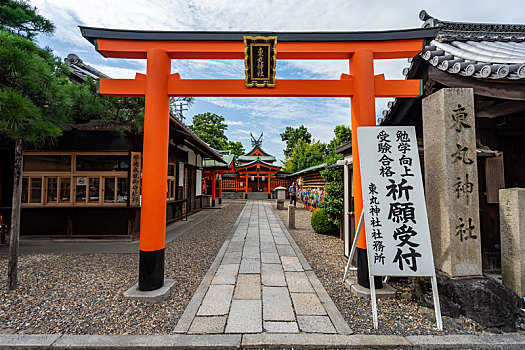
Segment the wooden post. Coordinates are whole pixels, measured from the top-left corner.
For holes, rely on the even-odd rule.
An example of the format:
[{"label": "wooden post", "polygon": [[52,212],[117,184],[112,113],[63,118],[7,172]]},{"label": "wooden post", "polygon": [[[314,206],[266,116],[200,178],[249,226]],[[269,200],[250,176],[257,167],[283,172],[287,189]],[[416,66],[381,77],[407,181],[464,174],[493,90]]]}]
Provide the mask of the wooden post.
[{"label": "wooden post", "polygon": [[20,224],[21,204],[22,182],[23,150],[23,143],[21,140],[17,140],[15,145],[14,166],[14,182],[13,189],[11,222],[10,239],[8,262],[8,290],[14,290],[17,288],[18,276],[18,250],[19,246]]},{"label": "wooden post", "polygon": [[246,177],[245,190],[245,199],[249,198],[248,197],[248,173],[246,173]]},{"label": "wooden post", "polygon": [[215,171],[212,171],[212,177],[211,175],[212,181],[212,207],[215,207],[216,201],[216,175]]},{"label": "wooden post", "polygon": [[223,178],[223,171],[219,172],[219,204],[222,204],[222,190],[223,182],[222,176]]},{"label": "wooden post", "polygon": [[268,199],[271,199],[271,174],[269,171],[268,176]]}]

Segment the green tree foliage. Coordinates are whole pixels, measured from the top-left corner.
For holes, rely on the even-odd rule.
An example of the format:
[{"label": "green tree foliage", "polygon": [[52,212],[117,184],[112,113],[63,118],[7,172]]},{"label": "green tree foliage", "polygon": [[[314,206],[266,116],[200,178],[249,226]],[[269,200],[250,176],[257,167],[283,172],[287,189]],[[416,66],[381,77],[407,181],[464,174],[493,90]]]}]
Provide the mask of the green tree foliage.
[{"label": "green tree foliage", "polygon": [[313,143],[309,143],[302,139],[300,139],[296,144],[290,156],[286,159],[283,170],[289,172],[293,173],[307,168],[313,166],[321,164],[324,162],[324,152],[322,144],[318,141]]},{"label": "green tree foliage", "polygon": [[349,126],[341,125],[337,125],[334,129],[334,138],[332,138],[326,148],[326,153],[327,163],[335,163],[336,160],[342,159],[342,155],[336,153],[336,149],[341,146],[351,141],[351,129]]},{"label": "green tree foliage", "polygon": [[38,32],[50,34],[53,29],[52,23],[37,14],[36,9],[21,1],[0,0],[0,142],[12,141],[15,145],[14,164],[14,177],[10,237],[10,249],[8,267],[8,290],[17,289],[18,253],[18,241],[20,225],[20,206],[23,154],[24,146],[29,144],[35,147],[54,140],[61,135],[63,129],[74,124],[79,128],[93,129],[109,125],[124,129],[137,128],[142,124],[143,108],[143,99],[133,98],[101,97],[97,94],[95,83],[89,79],[84,84],[73,84],[68,77],[69,69],[59,58],[52,55],[49,49],[38,48],[31,40]]},{"label": "green tree foliage", "polygon": [[341,214],[344,209],[344,204],[343,200],[344,196],[343,169],[339,168],[329,168],[329,166],[333,164],[327,164],[327,168],[319,172],[325,181],[330,182],[324,187],[325,193],[321,207],[325,209],[328,216],[334,224],[339,225]]},{"label": "green tree foliage", "polygon": [[304,125],[299,126],[301,127],[295,128],[288,126],[286,127],[285,132],[280,134],[282,141],[286,142],[286,148],[283,153],[286,157],[290,157],[295,148],[297,143],[301,140],[305,141],[309,145],[312,141],[312,136]]},{"label": "green tree foliage", "polygon": [[342,211],[344,210],[344,205],[343,200],[344,196],[343,169],[330,168],[330,166],[336,164],[337,160],[342,159],[342,155],[336,153],[336,148],[337,148],[351,141],[351,128],[343,125],[337,125],[334,130],[334,137],[330,142],[327,148],[326,160],[327,168],[321,171],[320,173],[324,180],[330,184],[325,185],[324,189],[326,192],[321,207],[325,209],[328,216],[334,224],[339,225]]},{"label": "green tree foliage", "polygon": [[14,141],[20,141],[34,143],[40,143],[50,136],[55,137],[61,135],[61,129],[66,123],[71,121],[72,101],[70,96],[71,84],[65,72],[67,68],[47,51],[39,48],[30,40],[6,31],[0,31],[0,133]]},{"label": "green tree foliage", "polygon": [[138,130],[143,126],[144,110],[144,97],[108,97],[100,96],[97,91],[96,83],[91,77],[87,77],[86,81],[81,84],[69,84],[69,92],[72,102],[72,111],[75,127],[79,129],[96,129],[101,127],[110,126],[116,128],[119,132],[134,131]]},{"label": "green tree foliage", "polygon": [[233,154],[234,154],[237,156],[241,156],[245,154],[245,150],[241,142],[228,141],[226,145],[226,150],[231,150]]},{"label": "green tree foliage", "polygon": [[193,117],[193,124],[188,127],[200,138],[207,143],[213,148],[219,150],[231,150],[233,154],[239,156],[244,155],[245,150],[241,142],[235,142],[228,139],[225,133],[228,127],[225,122],[225,118],[216,114],[205,112],[207,113],[198,114]]},{"label": "green tree foliage", "polygon": [[55,30],[53,24],[45,18],[37,14],[36,8],[23,1],[7,0],[0,0],[0,30],[9,31],[25,37],[31,39],[38,33],[51,33]]},{"label": "green tree foliage", "polygon": [[20,210],[23,155],[24,144],[29,143],[38,145],[50,138],[59,136],[63,128],[70,119],[72,103],[68,91],[69,81],[65,73],[67,69],[64,64],[47,50],[40,49],[29,39],[39,32],[50,33],[53,28],[48,21],[38,16],[33,8],[21,2],[0,0],[0,139],[15,143],[14,162],[14,176],[10,236],[10,248],[8,260],[8,290],[17,289],[18,279],[18,252],[20,228]]},{"label": "green tree foliage", "polygon": [[224,117],[207,112],[206,113],[198,114],[193,117],[193,122],[190,128],[197,136],[210,145],[213,149],[221,150],[226,148],[228,141],[225,132],[228,127],[225,121]]},{"label": "green tree foliage", "polygon": [[330,147],[334,148],[334,149],[339,147],[349,142],[351,142],[351,129],[349,126],[341,125],[337,125],[334,130],[334,134],[335,136],[330,142]]}]

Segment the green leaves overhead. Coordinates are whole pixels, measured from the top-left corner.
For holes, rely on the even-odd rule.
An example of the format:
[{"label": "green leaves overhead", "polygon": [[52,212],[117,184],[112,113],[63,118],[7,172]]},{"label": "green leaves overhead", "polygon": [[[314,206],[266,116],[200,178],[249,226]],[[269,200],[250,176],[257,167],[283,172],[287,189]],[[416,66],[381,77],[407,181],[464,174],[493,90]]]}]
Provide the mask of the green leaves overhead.
[{"label": "green leaves overhead", "polygon": [[229,141],[225,133],[228,127],[223,116],[207,112],[206,113],[198,114],[193,117],[193,124],[189,126],[195,134],[213,148],[217,150],[232,150],[232,153],[238,156],[244,155],[245,151],[241,142]]},{"label": "green leaves overhead", "polygon": [[4,0],[0,0],[0,30],[10,31],[26,38],[31,39],[39,32],[44,33],[51,33],[55,30],[53,24],[47,19],[39,15],[38,14],[36,8],[28,4],[24,1]]},{"label": "green leaves overhead", "polygon": [[307,128],[302,125],[300,127],[296,128],[291,127],[287,126],[284,133],[280,134],[282,141],[286,142],[286,148],[283,153],[286,157],[290,157],[295,147],[299,140],[304,140],[307,144],[312,142],[311,134],[308,132]]},{"label": "green leaves overhead", "polygon": [[42,143],[48,135],[52,137],[60,135],[63,125],[70,120],[72,101],[69,95],[69,80],[65,74],[68,68],[46,50],[40,49],[31,41],[18,35],[6,31],[0,30],[0,133],[13,140],[20,140],[33,143]]},{"label": "green leaves overhead", "polygon": [[198,114],[193,117],[193,123],[190,127],[194,133],[213,148],[219,150],[225,149],[228,140],[225,134],[227,127],[224,117],[207,112],[206,113]]}]

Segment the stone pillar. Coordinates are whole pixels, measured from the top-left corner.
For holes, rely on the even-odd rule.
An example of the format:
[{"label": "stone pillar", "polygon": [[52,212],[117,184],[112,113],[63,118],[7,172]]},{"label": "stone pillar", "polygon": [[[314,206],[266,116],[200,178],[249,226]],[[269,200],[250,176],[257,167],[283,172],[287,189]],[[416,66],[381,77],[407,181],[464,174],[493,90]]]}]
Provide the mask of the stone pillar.
[{"label": "stone pillar", "polygon": [[474,103],[473,90],[464,88],[445,88],[425,98],[422,103],[424,148],[425,186],[427,208],[435,265],[436,269],[441,271],[453,278],[482,275],[478,190]]},{"label": "stone pillar", "polygon": [[295,229],[295,209],[296,207],[292,204],[291,203],[288,207],[288,227],[292,229]]},{"label": "stone pillar", "polygon": [[502,281],[504,285],[512,290],[521,297],[525,296],[525,253],[525,214],[525,189],[521,188],[512,188],[499,190],[500,226],[501,257]]},{"label": "stone pillar", "polygon": [[277,197],[276,201],[276,205],[278,210],[283,210],[284,208],[284,202],[286,198],[286,188],[280,186],[275,188],[276,196]]}]

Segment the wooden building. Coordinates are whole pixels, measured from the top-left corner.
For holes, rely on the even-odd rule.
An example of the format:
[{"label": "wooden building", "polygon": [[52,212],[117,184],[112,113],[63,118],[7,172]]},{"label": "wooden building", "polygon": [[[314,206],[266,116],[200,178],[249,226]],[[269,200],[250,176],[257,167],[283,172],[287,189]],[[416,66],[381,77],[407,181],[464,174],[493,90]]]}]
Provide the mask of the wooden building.
[{"label": "wooden building", "polygon": [[[113,127],[92,127],[92,121],[87,124],[75,125],[65,132],[56,144],[39,149],[29,149],[24,152],[21,224],[21,235],[28,237],[92,238],[96,237],[132,239],[138,237],[140,214],[142,131],[121,134]],[[202,207],[201,181],[202,173],[202,159],[207,158],[222,162],[221,156],[195,135],[179,120],[171,115],[167,195],[167,223],[198,210]],[[0,154],[0,213],[9,220],[11,212],[13,177],[13,145],[3,144]],[[69,55],[66,61],[72,69],[71,81],[80,82],[88,76],[95,78],[106,76],[86,64],[75,55]]]},{"label": "wooden building", "polygon": [[410,61],[410,66],[403,71],[407,79],[422,79],[424,92],[422,97],[414,99],[397,99],[389,104],[389,109],[383,112],[384,118],[381,125],[414,125],[419,139],[423,134],[422,99],[443,88],[472,88],[474,93],[475,115],[475,126],[477,149],[478,179],[483,271],[496,271],[500,269],[500,234],[498,192],[500,188],[525,187],[525,25],[468,23],[443,21],[430,16],[425,11],[421,11],[420,18],[424,22],[423,27],[435,27],[439,29],[434,38],[427,40],[421,53]]},{"label": "wooden building", "polygon": [[325,194],[324,187],[327,183],[321,176],[320,171],[324,170],[327,164],[322,164],[310,167],[297,172],[290,175],[291,180],[297,184],[297,200],[303,203],[310,210],[314,210],[320,207]]}]

